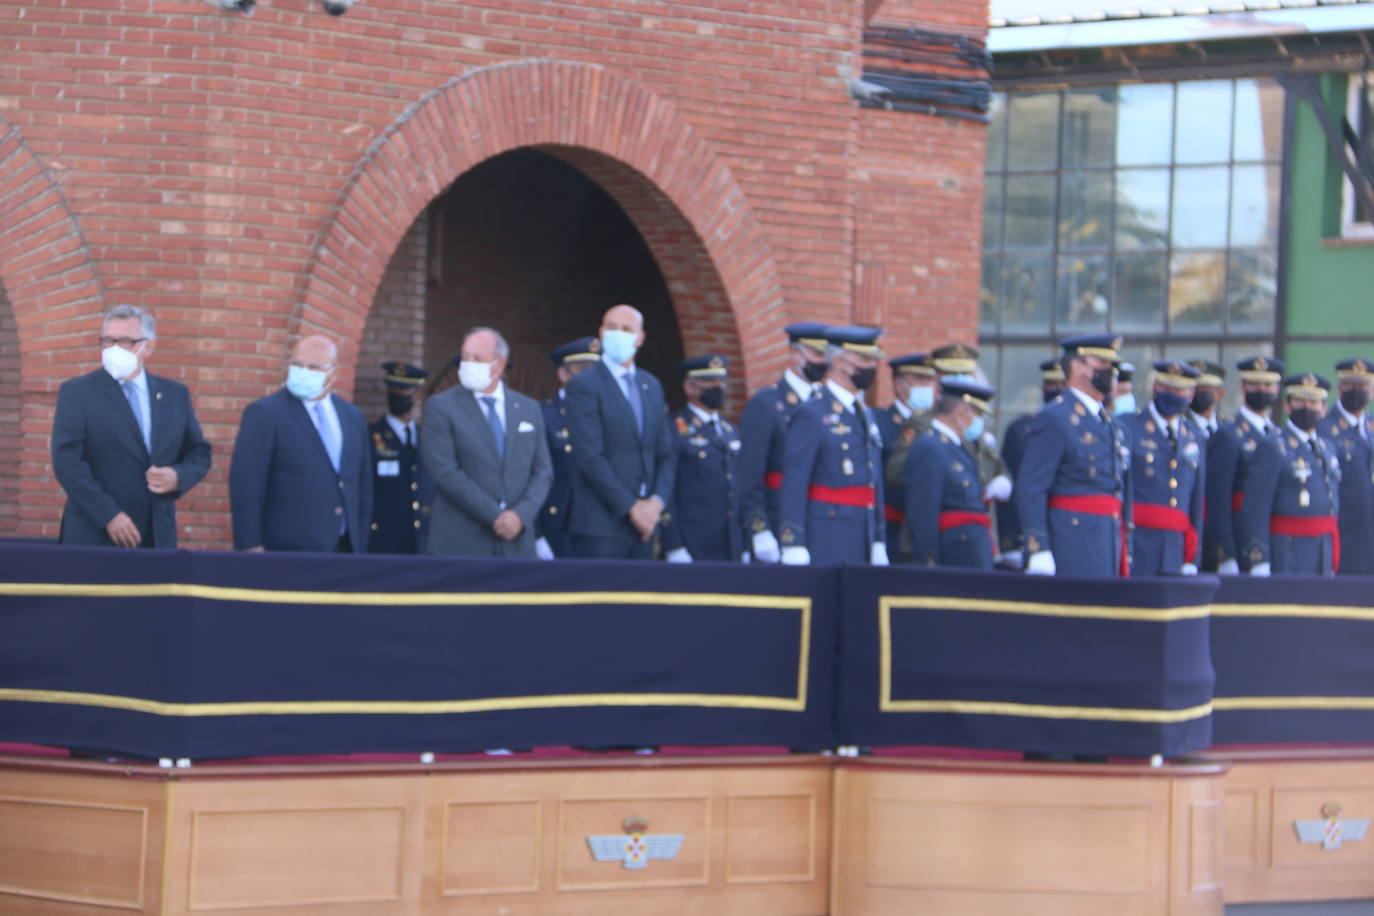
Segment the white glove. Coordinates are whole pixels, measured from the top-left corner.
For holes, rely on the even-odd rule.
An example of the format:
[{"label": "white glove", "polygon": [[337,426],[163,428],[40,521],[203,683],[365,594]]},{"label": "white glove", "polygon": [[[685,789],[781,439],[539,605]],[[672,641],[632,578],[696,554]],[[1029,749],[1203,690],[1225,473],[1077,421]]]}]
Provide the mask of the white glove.
[{"label": "white glove", "polygon": [[781,561],[783,565],[809,565],[811,561],[809,550],[805,547],[792,546],[781,549]]},{"label": "white glove", "polygon": [[1031,554],[1026,566],[1027,574],[1044,575],[1056,575],[1056,565],[1052,552],[1043,550]]},{"label": "white glove", "polygon": [[539,537],[534,543],[535,554],[538,559],[545,560],[551,560],[556,557],[547,539],[543,537]]},{"label": "white glove", "polygon": [[981,437],[983,442],[986,447],[994,449],[997,447],[997,440],[995,435],[990,430],[984,432]]},{"label": "white glove", "polygon": [[889,559],[885,543],[881,542],[876,542],[871,545],[870,552],[870,564],[877,566],[885,566],[889,565]]},{"label": "white glove", "polygon": [[1196,576],[1198,573],[1198,568],[1195,564],[1189,563],[1183,563],[1179,572],[1184,576]]},{"label": "white glove", "polygon": [[1271,562],[1264,562],[1252,566],[1249,574],[1254,577],[1271,577]]},{"label": "white glove", "polygon": [[1011,496],[1013,487],[1012,482],[1006,475],[999,475],[990,482],[985,490],[984,499],[990,501],[1006,502]]},{"label": "white glove", "polygon": [[1218,566],[1218,575],[1239,575],[1240,572],[1237,560],[1233,558],[1221,561]]},{"label": "white glove", "polygon": [[665,557],[666,561],[670,563],[692,563],[693,559],[687,548],[680,547],[675,549],[668,551]]},{"label": "white glove", "polygon": [[1025,560],[1022,550],[1006,551],[1000,556],[1000,565],[1004,568],[1018,571],[1023,569]]},{"label": "white glove", "polygon": [[752,538],[753,554],[755,560],[764,563],[779,563],[780,555],[779,546],[775,536],[771,531],[765,529],[753,534]]}]

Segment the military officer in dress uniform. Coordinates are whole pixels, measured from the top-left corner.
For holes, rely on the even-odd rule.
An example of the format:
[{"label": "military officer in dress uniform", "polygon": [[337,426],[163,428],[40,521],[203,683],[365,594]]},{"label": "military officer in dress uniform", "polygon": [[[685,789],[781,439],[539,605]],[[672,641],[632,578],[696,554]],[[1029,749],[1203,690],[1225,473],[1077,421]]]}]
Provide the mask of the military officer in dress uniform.
[{"label": "military officer in dress uniform", "polygon": [[548,448],[551,457],[553,477],[549,493],[538,517],[537,525],[536,556],[542,559],[571,556],[572,552],[567,527],[568,512],[571,500],[571,484],[575,471],[570,437],[566,419],[565,389],[568,381],[584,369],[596,363],[601,358],[599,338],[593,336],[579,338],[559,346],[548,354],[556,369],[560,387],[554,397],[541,403]]},{"label": "military officer in dress uniform", "polygon": [[675,495],[670,517],[663,530],[663,545],[668,562],[688,562],[699,561],[738,562],[744,559],[743,532],[740,515],[738,462],[741,444],[738,432],[719,412],[726,399],[727,357],[712,353],[679,363],[687,404],[674,418],[676,453]]},{"label": "military officer in dress uniform", "polygon": [[1339,571],[1344,574],[1374,574],[1374,425],[1367,413],[1367,407],[1374,391],[1374,361],[1351,357],[1336,364],[1338,403],[1319,424],[1318,431],[1335,446],[1341,465],[1339,528],[1342,558]]},{"label": "military officer in dress uniform", "polygon": [[861,396],[873,383],[881,355],[877,342],[881,329],[851,326],[826,328],[827,354],[830,364],[820,398],[807,401],[795,412],[788,430],[783,461],[780,534],[783,564],[799,565],[815,562],[887,565],[880,432]]},{"label": "military officer in dress uniform", "polygon": [[[1001,557],[999,565],[1010,570],[1020,570],[1024,563],[1021,525],[1014,498],[997,504],[997,529]],[[1001,453],[1014,487],[1018,478],[1032,421],[1037,411],[1017,417],[1007,428],[1002,445]],[[1040,363],[1042,404],[1048,404],[1058,397],[1067,385],[1059,359],[1049,359]]]},{"label": "military officer in dress uniform", "polygon": [[1154,375],[1150,401],[1138,412],[1117,418],[1127,432],[1131,451],[1134,532],[1131,541],[1132,575],[1196,575],[1203,516],[1205,481],[1205,448],[1199,431],[1185,416],[1200,373],[1190,365],[1179,361],[1163,360],[1153,363]]},{"label": "military officer in dress uniform", "polygon": [[1284,379],[1284,404],[1288,419],[1278,435],[1261,440],[1248,467],[1244,502],[1240,511],[1244,540],[1240,547],[1252,577],[1274,574],[1303,575],[1331,575],[1340,567],[1341,543],[1338,527],[1341,470],[1336,448],[1316,431],[1325,411],[1330,381],[1311,372]]},{"label": "military officer in dress uniform", "polygon": [[1033,419],[1017,486],[1017,506],[1023,530],[1027,573],[1101,577],[1123,576],[1129,574],[1125,518],[1129,518],[1131,498],[1128,449],[1124,433],[1104,405],[1112,397],[1121,338],[1110,335],[1085,335],[1062,340],[1067,390],[1038,413]]},{"label": "military officer in dress uniform", "polygon": [[1258,355],[1237,362],[1244,401],[1236,418],[1223,424],[1208,441],[1206,481],[1206,503],[1202,569],[1232,576],[1248,569],[1248,562],[1240,548],[1249,540],[1241,527],[1243,521],[1240,511],[1244,501],[1250,462],[1262,441],[1279,436],[1277,428],[1271,419],[1272,408],[1277,399],[1284,364],[1275,358]]},{"label": "military officer in dress uniform", "polygon": [[780,559],[778,539],[784,444],[790,421],[802,403],[819,395],[819,388],[827,372],[825,324],[800,321],[784,328],[789,336],[791,364],[777,383],[759,390],[748,401],[740,421],[741,446],[740,467],[740,488],[745,529],[750,535],[750,550],[755,561],[775,563]]},{"label": "military officer in dress uniform", "polygon": [[[873,412],[883,439],[883,464],[884,468],[896,449],[909,447],[915,436],[914,428],[907,432],[903,441],[903,427],[915,414],[928,412],[934,405],[934,396],[938,385],[932,357],[924,353],[915,353],[892,358],[888,361],[892,371],[893,401],[890,407]],[[886,541],[891,558],[896,562],[909,562],[911,558],[909,539],[904,530],[904,498],[902,485],[887,484],[884,511],[887,524]]]},{"label": "military officer in dress uniform", "polygon": [[417,395],[427,376],[425,370],[401,361],[389,361],[382,364],[388,404],[387,413],[369,426],[374,497],[368,549],[371,553],[413,554],[423,551],[428,532],[433,500],[433,485],[420,457]]},{"label": "military officer in dress uniform", "polygon": [[966,378],[944,378],[929,428],[913,442],[905,467],[905,523],[911,537],[914,560],[918,565],[992,569],[993,561],[991,526],[976,466],[963,444],[979,437],[995,390]]},{"label": "military officer in dress uniform", "polygon": [[1209,441],[1225,420],[1221,413],[1220,406],[1225,395],[1224,384],[1225,370],[1220,364],[1206,359],[1195,359],[1188,363],[1200,373],[1194,395],[1187,415],[1202,435],[1204,440]]}]

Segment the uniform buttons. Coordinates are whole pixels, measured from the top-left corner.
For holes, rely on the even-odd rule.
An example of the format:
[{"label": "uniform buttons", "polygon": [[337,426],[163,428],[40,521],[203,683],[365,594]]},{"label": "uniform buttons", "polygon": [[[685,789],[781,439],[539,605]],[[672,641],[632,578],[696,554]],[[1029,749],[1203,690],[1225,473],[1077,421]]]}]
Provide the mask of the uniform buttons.
[{"label": "uniform buttons", "polygon": [[412,482],[410,486],[412,491],[417,491],[418,489],[418,482]]},{"label": "uniform buttons", "polygon": [[418,510],[420,506],[419,501],[413,501],[411,505],[413,510]]},{"label": "uniform buttons", "polygon": [[1176,459],[1171,459],[1169,465],[1171,469],[1175,469],[1178,467],[1178,463]]},{"label": "uniform buttons", "polygon": [[419,520],[415,520],[413,524],[414,528],[418,529],[421,527],[421,523]]},{"label": "uniform buttons", "polygon": [[1075,527],[1079,525],[1079,520],[1076,518],[1070,518],[1070,525]]},{"label": "uniform buttons", "polygon": [[340,516],[344,513],[342,507],[336,507],[334,511],[336,516]]},{"label": "uniform buttons", "polygon": [[569,444],[565,444],[564,448],[565,452],[566,452],[570,453],[572,450],[572,446],[569,442]]},{"label": "uniform buttons", "polygon": [[345,485],[343,481],[341,479],[338,483],[338,487],[339,489],[343,489]]},{"label": "uniform buttons", "polygon": [[379,530],[379,525],[375,522],[373,522],[370,527],[371,527],[371,531],[375,532]]},{"label": "uniform buttons", "polygon": [[1176,507],[1178,503],[1177,497],[1169,497],[1169,505],[1172,507]]},{"label": "uniform buttons", "polygon": [[731,473],[727,472],[725,476],[726,480],[731,480],[733,479],[733,475]]},{"label": "uniform buttons", "polygon": [[558,507],[554,505],[550,505],[548,509],[549,514],[556,515],[558,511]]},{"label": "uniform buttons", "polygon": [[1176,489],[1178,486],[1178,482],[1176,478],[1171,478],[1169,481],[1169,485],[1170,489]]},{"label": "uniform buttons", "polygon": [[849,450],[849,443],[845,442],[841,442],[841,449],[845,451]]}]

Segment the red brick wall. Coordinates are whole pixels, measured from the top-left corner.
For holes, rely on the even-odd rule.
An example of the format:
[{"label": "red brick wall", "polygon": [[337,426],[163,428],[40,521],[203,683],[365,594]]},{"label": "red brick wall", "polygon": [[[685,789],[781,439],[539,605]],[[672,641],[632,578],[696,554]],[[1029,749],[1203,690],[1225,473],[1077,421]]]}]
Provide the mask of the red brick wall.
[{"label": "red brick wall", "polygon": [[13,535],[18,531],[18,501],[20,486],[21,436],[13,434],[20,429],[21,417],[20,358],[18,332],[13,313],[4,289],[0,285],[0,428],[8,432],[0,438],[0,536]]},{"label": "red brick wall", "polygon": [[425,367],[427,282],[429,255],[429,220],[426,212],[415,221],[392,256],[377,292],[358,351],[354,400],[370,421],[379,417],[386,409],[386,397],[380,365],[384,362],[397,359]]},{"label": "red brick wall", "polygon": [[[56,386],[96,363],[92,339],[102,308],[124,301],[156,310],[161,339],[153,368],[188,382],[215,453],[215,469],[179,509],[188,546],[224,546],[228,504],[225,477],[243,404],[277,387],[291,334],[318,327],[342,338],[346,368],[359,364],[372,305],[395,252],[427,205],[461,174],[488,157],[526,144],[550,149],[606,187],[640,230],[662,271],[687,346],[735,349],[753,386],[771,376],[784,358],[777,331],[787,320],[849,318],[858,259],[885,262],[890,316],[916,303],[936,315],[962,314],[973,327],[978,207],[964,208],[975,187],[941,188],[946,170],[977,173],[981,133],[914,115],[890,118],[916,142],[906,149],[849,100],[843,80],[857,72],[864,5],[860,0],[741,0],[670,3],[662,0],[364,0],[344,17],[329,17],[314,0],[261,0],[252,18],[217,10],[200,0],[65,0],[61,3],[0,2],[0,278],[10,297],[23,353],[22,534],[55,535],[60,498],[45,453]],[[920,207],[881,217],[926,240],[906,254],[885,251],[863,226],[879,209],[884,185],[939,207],[945,223]],[[981,3],[909,0],[893,15],[983,21]],[[920,179],[871,182],[878,144],[895,172],[917,167]],[[919,263],[948,250],[950,263]]]}]

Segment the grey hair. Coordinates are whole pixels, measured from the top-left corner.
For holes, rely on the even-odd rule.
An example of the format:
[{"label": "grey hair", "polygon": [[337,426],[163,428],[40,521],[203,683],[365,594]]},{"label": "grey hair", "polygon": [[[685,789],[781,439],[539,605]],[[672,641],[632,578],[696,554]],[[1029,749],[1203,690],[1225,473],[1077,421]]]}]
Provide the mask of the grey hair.
[{"label": "grey hair", "polygon": [[510,352],[509,344],[501,333],[492,328],[483,326],[475,327],[468,331],[464,338],[465,341],[475,334],[484,332],[493,335],[495,342],[496,356],[501,359],[508,359]]},{"label": "grey hair", "polygon": [[148,311],[139,307],[130,305],[120,305],[112,308],[104,315],[102,322],[102,330],[112,320],[135,318],[140,319],[142,336],[149,340],[156,340],[156,323],[152,314]]}]

